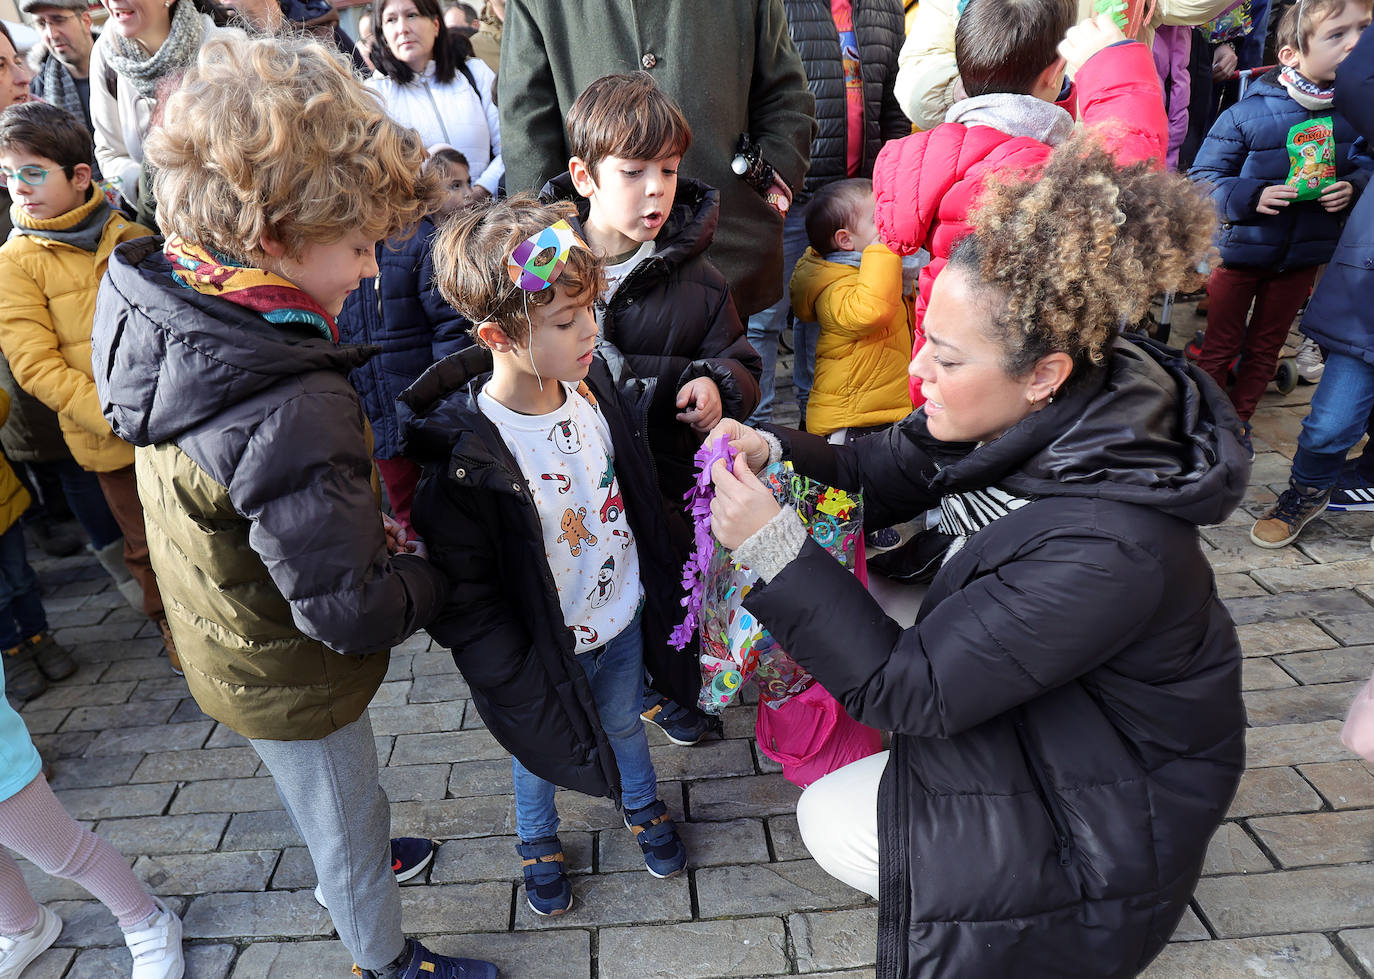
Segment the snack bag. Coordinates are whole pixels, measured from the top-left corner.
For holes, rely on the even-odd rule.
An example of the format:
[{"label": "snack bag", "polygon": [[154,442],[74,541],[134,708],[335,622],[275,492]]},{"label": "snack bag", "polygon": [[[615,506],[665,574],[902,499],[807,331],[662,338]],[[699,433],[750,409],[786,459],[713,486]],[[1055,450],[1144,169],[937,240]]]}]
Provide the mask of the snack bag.
[{"label": "snack bag", "polygon": [[1237,0],[1211,21],[1201,26],[1200,30],[1208,36],[1209,43],[1215,45],[1244,38],[1250,34],[1253,28],[1253,17],[1250,0]]},{"label": "snack bag", "polygon": [[1317,200],[1324,189],[1336,180],[1336,144],[1332,117],[1326,116],[1307,120],[1296,124],[1290,128],[1287,139],[1290,167],[1286,184],[1297,189],[1297,200]]}]

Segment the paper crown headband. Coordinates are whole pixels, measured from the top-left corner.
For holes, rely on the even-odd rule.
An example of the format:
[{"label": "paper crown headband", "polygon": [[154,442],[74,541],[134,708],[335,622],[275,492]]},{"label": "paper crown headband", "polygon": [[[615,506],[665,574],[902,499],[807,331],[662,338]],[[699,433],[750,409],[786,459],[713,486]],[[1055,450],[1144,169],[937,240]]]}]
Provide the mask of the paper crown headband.
[{"label": "paper crown headband", "polygon": [[[560,219],[519,244],[512,252],[507,264],[508,272],[515,285],[526,292],[539,292],[552,285],[564,269],[571,247],[588,247],[572,228],[566,219]],[[550,252],[550,256],[541,262],[540,257]]]}]

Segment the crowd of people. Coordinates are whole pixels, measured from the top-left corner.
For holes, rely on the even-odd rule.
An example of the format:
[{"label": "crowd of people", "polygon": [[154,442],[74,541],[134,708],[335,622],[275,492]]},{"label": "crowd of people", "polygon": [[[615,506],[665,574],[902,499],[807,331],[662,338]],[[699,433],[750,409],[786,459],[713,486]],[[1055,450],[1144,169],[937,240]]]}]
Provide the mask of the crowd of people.
[{"label": "crowd of people", "polygon": [[[1244,494],[1254,453],[1249,422],[1300,310],[1314,395],[1287,490],[1253,526],[1256,545],[1285,547],[1324,509],[1374,509],[1374,460],[1345,458],[1374,420],[1374,322],[1357,296],[1368,269],[1374,45],[1369,0],[1169,0],[1108,11],[1064,0],[845,0],[729,0],[704,14],[685,0],[491,0],[480,8],[434,0],[101,0],[98,36],[87,0],[21,0],[41,43],[22,53],[0,23],[0,353],[0,651],[0,845],[103,900],[126,934],[135,979],[182,976],[181,921],[136,879],[123,856],[61,809],[16,707],[76,669],[46,616],[25,538],[57,554],[87,544],[128,601],[158,626],[170,665],[206,714],[250,740],[315,864],[318,899],[366,979],[490,979],[492,962],[437,954],[405,933],[397,885],[433,858],[428,840],[393,839],[367,712],[395,646],[422,628],[451,653],[486,727],[510,753],[523,900],[540,916],[574,911],[554,798],[557,786],[614,799],[654,878],[681,874],[692,858],[659,792],[645,724],[688,746],[709,733],[695,649],[670,646],[695,527],[682,505],[703,443],[729,442],[710,470],[713,539],[755,578],[744,606],[855,720],[883,732],[887,749],[811,782],[797,806],[802,839],[824,870],[879,900],[878,976],[1136,976],[1179,924],[1244,766],[1239,645],[1195,530],[1226,519]],[[929,586],[914,625],[901,628],[756,475],[774,463],[863,500],[865,567]],[[0,850],[0,977],[19,977],[62,928]],[[1195,363],[1141,330],[1156,293],[1203,295],[1209,321]],[[774,426],[777,362],[790,320],[799,429]],[[62,539],[53,522],[70,512],[87,540]]]}]

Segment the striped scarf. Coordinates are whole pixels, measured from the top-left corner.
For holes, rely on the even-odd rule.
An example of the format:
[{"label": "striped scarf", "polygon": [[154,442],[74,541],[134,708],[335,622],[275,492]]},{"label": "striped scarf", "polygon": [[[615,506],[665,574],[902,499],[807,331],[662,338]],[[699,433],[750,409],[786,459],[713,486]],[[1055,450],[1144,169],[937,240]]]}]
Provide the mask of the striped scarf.
[{"label": "striped scarf", "polygon": [[305,324],[336,344],[339,339],[338,329],[333,317],[309,295],[287,280],[269,271],[238,265],[228,259],[174,235],[165,242],[164,254],[173,265],[172,276],[183,286],[205,295],[213,295],[258,313],[269,322],[276,324]]},{"label": "striped scarf", "polygon": [[996,486],[990,486],[985,488],[948,494],[941,498],[939,531],[954,538],[946,553],[942,564],[960,550],[972,535],[1001,517],[1032,502],[1030,498],[1018,497]]}]

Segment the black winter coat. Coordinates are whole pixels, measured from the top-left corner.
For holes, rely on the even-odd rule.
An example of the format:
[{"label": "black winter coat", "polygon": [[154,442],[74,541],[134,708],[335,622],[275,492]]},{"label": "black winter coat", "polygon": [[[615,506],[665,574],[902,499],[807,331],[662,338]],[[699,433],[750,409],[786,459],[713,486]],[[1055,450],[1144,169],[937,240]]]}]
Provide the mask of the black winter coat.
[{"label": "black winter coat", "polygon": [[1033,501],[973,533],[937,574],[912,628],[904,630],[885,616],[863,586],[813,542],[770,583],[751,592],[745,604],[858,720],[894,734],[879,796],[880,886],[878,977],[1088,979],[1135,976],[1171,937],[1198,879],[1208,841],[1226,811],[1243,768],[1245,727],[1239,643],[1197,539],[1196,525],[1221,521],[1242,497],[1250,467],[1238,441],[1239,421],[1217,387],[1172,352],[1122,341],[1079,387],[976,450],[931,440],[923,411],[846,449],[781,429],[798,471],[864,494],[867,523],[884,527],[921,512],[946,492],[997,486]]},{"label": "black winter coat", "polygon": [[[848,177],[847,150],[848,110],[841,47],[829,0],[784,0],[790,36],[802,59],[809,89],[815,95],[818,130],[811,147],[811,164],[796,202],[801,204],[823,185]],[[905,39],[905,22],[900,0],[852,0],[854,30],[858,46],[865,104],[863,158],[859,176],[871,176],[874,161],[884,142],[910,134],[912,126],[895,98],[894,87],[898,69],[897,57]]]},{"label": "black winter coat", "polygon": [[[1374,364],[1374,307],[1369,300],[1374,291],[1374,195],[1364,194],[1355,204],[1330,262],[1312,297],[1300,329],[1324,348]],[[1365,142],[1374,140],[1374,32],[1366,30],[1353,50],[1338,67],[1335,89],[1335,109],[1345,116]]]},{"label": "black winter coat", "polygon": [[[719,214],[719,192],[695,179],[679,178],[674,202],[656,240],[656,252],[625,277],[601,316],[601,338],[621,351],[635,376],[651,384],[647,433],[662,491],[677,511],[694,480],[693,457],[702,440],[689,426],[677,420],[676,395],[682,386],[696,377],[710,377],[719,387],[725,417],[745,420],[758,403],[761,360],[749,342],[726,281],[705,254],[714,236]],[[579,222],[586,219],[590,204],[576,193],[566,172],[546,184],[541,195],[547,200],[573,199],[579,210]]]},{"label": "black winter coat", "polygon": [[[451,650],[489,732],[530,771],[557,785],[619,800],[620,784],[614,756],[594,707],[590,686],[574,655],[575,641],[565,622],[545,553],[541,526],[525,476],[497,429],[477,406],[477,395],[491,375],[491,352],[475,346],[438,362],[401,396],[401,415],[405,455],[424,466],[411,515],[427,545],[431,560],[455,582],[448,604],[428,628],[432,637]],[[634,390],[628,366],[613,348],[600,349],[587,378],[611,432],[615,469],[629,522],[637,542],[645,605],[641,616],[645,664],[657,684],[683,704],[695,704],[700,682],[695,657],[668,648],[666,639],[680,612],[678,570],[669,549],[648,453],[637,423],[640,407],[621,398],[620,392]],[[639,395],[648,398],[647,386],[639,385]]]}]

